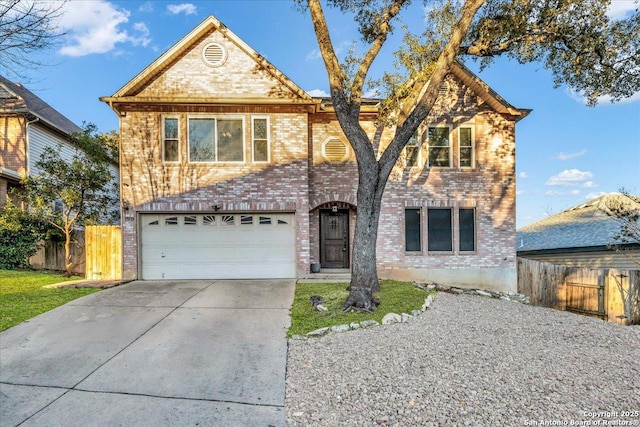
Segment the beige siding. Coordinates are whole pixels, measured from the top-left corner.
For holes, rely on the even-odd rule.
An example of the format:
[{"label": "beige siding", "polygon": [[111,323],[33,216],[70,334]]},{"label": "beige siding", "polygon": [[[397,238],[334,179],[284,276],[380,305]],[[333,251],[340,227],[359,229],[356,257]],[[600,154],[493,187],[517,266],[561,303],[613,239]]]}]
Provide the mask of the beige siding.
[{"label": "beige siding", "polygon": [[77,153],[77,148],[73,146],[62,137],[36,124],[33,124],[28,127],[28,160],[29,174],[37,175],[41,172],[36,164],[40,159],[46,147],[50,147],[57,151],[63,160],[70,162]]}]

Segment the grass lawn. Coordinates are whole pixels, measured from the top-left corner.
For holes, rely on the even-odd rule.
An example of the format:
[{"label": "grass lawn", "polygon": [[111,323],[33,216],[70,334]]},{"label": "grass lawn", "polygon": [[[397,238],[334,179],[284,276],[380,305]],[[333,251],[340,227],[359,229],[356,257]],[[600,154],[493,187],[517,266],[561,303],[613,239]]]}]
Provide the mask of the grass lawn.
[{"label": "grass lawn", "polygon": [[80,277],[67,278],[57,273],[41,271],[0,270],[0,331],[7,329],[22,322],[82,296],[101,290],[93,288],[43,288],[43,286],[67,281],[80,279]]},{"label": "grass lawn", "polygon": [[[379,307],[372,313],[342,312],[342,306],[348,297],[347,283],[313,284],[297,284],[293,304],[291,310],[291,326],[288,332],[288,336],[303,335],[316,329],[324,327],[372,319],[381,322],[382,317],[388,313],[393,312],[398,314],[409,313],[413,310],[421,308],[429,292],[417,288],[410,283],[388,280],[383,280],[381,284],[381,291],[375,295],[381,300]],[[315,311],[309,300],[312,295],[320,295],[325,301],[326,311]]]}]

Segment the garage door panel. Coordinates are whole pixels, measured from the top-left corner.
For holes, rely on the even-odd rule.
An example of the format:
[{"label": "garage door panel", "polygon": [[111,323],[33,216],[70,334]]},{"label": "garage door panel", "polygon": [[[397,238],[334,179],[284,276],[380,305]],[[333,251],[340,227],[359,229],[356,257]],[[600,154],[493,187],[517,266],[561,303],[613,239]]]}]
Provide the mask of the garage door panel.
[{"label": "garage door panel", "polygon": [[294,278],[296,270],[294,214],[281,214],[261,213],[257,214],[141,214],[141,274],[144,279],[279,278]]}]

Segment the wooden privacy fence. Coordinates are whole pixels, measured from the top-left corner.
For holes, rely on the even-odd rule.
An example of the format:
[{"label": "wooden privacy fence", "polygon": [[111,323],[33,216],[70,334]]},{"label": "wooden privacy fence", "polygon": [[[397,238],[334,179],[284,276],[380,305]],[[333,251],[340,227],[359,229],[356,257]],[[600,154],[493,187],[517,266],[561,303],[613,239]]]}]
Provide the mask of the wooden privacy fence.
[{"label": "wooden privacy fence", "polygon": [[599,317],[610,322],[622,324],[640,324],[640,270],[592,269],[551,264],[522,258],[518,258],[518,292],[529,296],[531,304],[579,313]]},{"label": "wooden privacy fence", "polygon": [[[64,241],[40,241],[36,254],[29,258],[29,265],[34,268],[58,271],[65,271],[66,267]],[[85,273],[85,255],[84,232],[80,230],[76,230],[73,237],[75,243],[71,245],[71,257],[73,264],[71,269],[72,273],[81,275]]]},{"label": "wooden privacy fence", "polygon": [[85,278],[91,280],[119,280],[121,277],[121,228],[118,226],[87,226],[85,229],[85,241],[86,265]]}]

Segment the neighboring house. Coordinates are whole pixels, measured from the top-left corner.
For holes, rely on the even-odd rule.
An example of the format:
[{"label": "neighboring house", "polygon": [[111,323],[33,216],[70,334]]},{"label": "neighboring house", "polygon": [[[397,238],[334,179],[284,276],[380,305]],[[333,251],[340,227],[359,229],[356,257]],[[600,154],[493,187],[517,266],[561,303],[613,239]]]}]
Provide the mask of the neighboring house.
[{"label": "neighboring house", "polygon": [[[618,269],[640,270],[640,243],[622,243],[616,239],[621,230],[621,223],[609,214],[608,203],[629,203],[629,198],[621,194],[611,193],[586,202],[519,229],[517,233],[517,251],[519,257],[574,267],[587,267],[595,269],[611,268]],[[620,250],[616,250],[614,246],[618,246]]]},{"label": "neighboring house", "polygon": [[[295,278],[309,276],[311,263],[320,263],[322,268],[348,272],[356,214],[357,167],[352,150],[340,128],[330,100],[311,97],[216,19],[210,16],[112,96],[102,98],[120,117],[123,266],[123,279]],[[379,275],[384,278],[426,281],[516,291],[515,174],[515,123],[530,112],[512,107],[463,65],[457,63],[441,88],[441,98],[403,154],[389,180],[382,203],[378,247]],[[361,121],[380,152],[391,139],[392,130],[375,127],[377,108],[373,99],[362,107]]]},{"label": "neighboring house", "polygon": [[[70,141],[70,135],[77,132],[82,132],[82,129],[66,117],[19,83],[13,83],[0,75],[0,207],[6,203],[6,197],[12,188],[19,188],[21,177],[31,175],[37,175],[39,171],[36,164],[46,147],[52,147],[59,151],[63,159],[71,160],[78,150]],[[119,172],[116,164],[111,166],[111,172],[117,181]]]},{"label": "neighboring house", "polygon": [[13,188],[19,187],[21,178],[29,174],[38,173],[35,164],[46,147],[62,145],[62,154],[71,157],[76,150],[68,142],[68,138],[71,133],[80,132],[80,128],[19,83],[13,83],[0,75],[0,206],[5,205],[7,193]]},{"label": "neighboring house", "polygon": [[[40,172],[36,165],[46,147],[51,147],[58,151],[63,159],[70,161],[79,149],[71,143],[70,137],[73,133],[82,132],[82,129],[19,83],[13,83],[0,75],[0,208],[6,204],[7,197],[13,188],[20,188],[23,176],[36,175]],[[65,270],[63,246],[54,242],[47,242],[30,261],[31,266],[54,269]],[[74,246],[72,253],[75,264],[74,272],[84,274],[84,247]],[[109,168],[117,185],[119,178],[118,165],[115,161]]]}]

